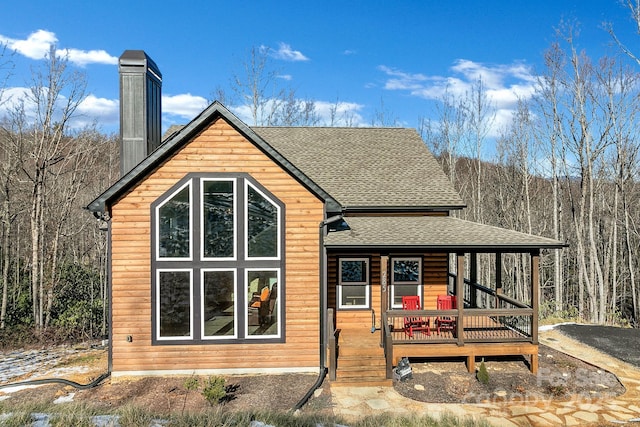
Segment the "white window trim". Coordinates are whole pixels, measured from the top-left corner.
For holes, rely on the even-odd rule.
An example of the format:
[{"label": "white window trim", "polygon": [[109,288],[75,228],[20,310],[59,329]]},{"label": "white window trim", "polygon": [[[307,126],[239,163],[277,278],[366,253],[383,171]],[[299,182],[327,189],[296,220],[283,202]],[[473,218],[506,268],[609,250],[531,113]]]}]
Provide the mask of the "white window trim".
[{"label": "white window trim", "polygon": [[[416,285],[416,290],[415,295],[420,296],[420,304],[424,307],[423,297],[421,296],[423,266],[422,264],[423,260],[419,257],[393,257],[391,260],[391,290],[390,295],[391,301],[390,301],[392,308],[402,308],[402,304],[394,303],[395,299],[395,285]],[[405,281],[395,281],[394,276],[394,263],[397,261],[418,261],[419,265],[419,273],[417,282]]]},{"label": "white window trim", "polygon": [[[281,306],[282,308],[281,299],[281,294],[282,290],[281,281],[281,268],[247,268],[245,271],[244,283],[245,283],[244,289],[245,295],[245,306],[243,311],[244,319],[244,338],[248,340],[270,338],[268,339],[281,338],[283,324],[282,326]],[[275,271],[276,273],[277,292],[276,299],[276,305],[274,309],[277,314],[277,333],[272,335],[250,335],[249,330],[248,319],[249,309],[248,304],[251,299],[248,286],[249,282],[249,273],[255,271]]]},{"label": "white window trim", "polygon": [[[238,209],[237,178],[200,178],[200,206],[197,207],[201,209],[200,216],[200,228],[201,232],[200,241],[200,249],[201,259],[204,261],[236,261],[237,259],[238,243],[237,228]],[[205,219],[204,210],[204,183],[212,181],[232,182],[233,192],[233,257],[204,257],[204,239],[201,237],[204,230],[204,223]]]},{"label": "white window trim", "polygon": [[[281,246],[280,242],[282,229],[281,228],[281,207],[262,191],[250,183],[246,178],[244,181],[245,190],[244,195],[244,208],[245,212],[244,219],[244,239],[246,252],[245,257],[246,260],[277,260],[281,259]],[[277,230],[276,241],[277,249],[275,257],[250,257],[248,253],[249,243],[249,237],[248,235],[249,231],[248,198],[248,188],[250,187],[271,203],[276,209]]]},{"label": "white window trim", "polygon": [[[366,309],[370,308],[370,287],[369,258],[354,257],[352,258],[338,258],[338,308],[343,309]],[[365,267],[366,281],[362,282],[347,282],[348,284],[343,285],[342,278],[342,261],[365,261]],[[342,286],[365,286],[365,305],[342,305]]]},{"label": "white window trim", "polygon": [[[202,268],[200,275],[200,295],[201,301],[200,308],[201,330],[201,340],[217,340],[238,339],[238,290],[237,269],[231,268]],[[204,313],[205,309],[205,294],[204,285],[205,283],[204,276],[206,272],[214,272],[216,271],[233,272],[234,290],[233,312],[234,334],[232,335],[223,335],[219,336],[213,335],[211,336],[205,335],[205,322],[206,322]]]},{"label": "white window trim", "polygon": [[[189,340],[193,339],[194,329],[194,309],[193,274],[193,270],[188,268],[178,268],[174,269],[156,269],[156,314],[157,312],[156,321],[156,340],[161,341],[176,341]],[[160,303],[161,299],[160,294],[160,274],[164,272],[189,272],[189,291],[190,295],[189,300],[189,336],[162,337],[160,334],[161,328],[161,322]]]},{"label": "white window trim", "polygon": [[[193,192],[193,188],[191,184],[192,180],[190,180],[187,182],[172,193],[160,204],[155,209],[155,215],[157,219],[155,227],[156,242],[155,254],[156,252],[156,259],[162,261],[193,261]],[[189,188],[189,257],[160,257],[160,222],[159,220],[160,216],[160,209],[167,203],[172,200],[174,196],[183,190],[187,185]]]}]

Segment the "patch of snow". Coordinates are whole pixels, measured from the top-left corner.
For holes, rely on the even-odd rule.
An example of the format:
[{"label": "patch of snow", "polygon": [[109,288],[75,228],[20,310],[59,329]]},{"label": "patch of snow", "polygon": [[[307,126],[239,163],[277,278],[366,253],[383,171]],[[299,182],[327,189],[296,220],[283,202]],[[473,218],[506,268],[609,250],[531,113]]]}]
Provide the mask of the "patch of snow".
[{"label": "patch of snow", "polygon": [[77,353],[79,351],[69,348],[57,348],[53,349],[31,350],[18,350],[5,353],[0,353],[0,384],[5,383],[9,383],[18,378],[28,375],[32,376],[37,373],[41,373],[53,366],[59,364],[62,359],[70,355]]},{"label": "patch of snow", "polygon": [[555,327],[565,325],[576,324],[576,322],[563,322],[561,323],[553,324],[549,325],[545,325],[539,326],[538,330],[541,331],[546,331],[553,330]]},{"label": "patch of snow", "polygon": [[38,385],[17,385],[15,386],[7,387],[0,389],[0,392],[3,393],[8,394],[23,390],[25,389],[38,387]]},{"label": "patch of snow", "polygon": [[61,396],[57,398],[53,401],[53,404],[69,403],[74,401],[73,400],[75,395],[75,393],[71,393],[65,396]]},{"label": "patch of snow", "polygon": [[93,424],[97,427],[119,427],[120,425],[118,421],[120,417],[117,415],[100,415],[92,417]]}]

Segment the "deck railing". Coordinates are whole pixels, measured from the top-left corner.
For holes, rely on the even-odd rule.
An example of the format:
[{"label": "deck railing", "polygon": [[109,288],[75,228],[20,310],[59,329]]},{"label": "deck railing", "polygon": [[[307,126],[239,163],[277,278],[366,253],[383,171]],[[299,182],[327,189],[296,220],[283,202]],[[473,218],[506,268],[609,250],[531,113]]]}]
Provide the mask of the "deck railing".
[{"label": "deck railing", "polygon": [[[461,346],[465,343],[537,342],[537,331],[534,327],[534,309],[522,302],[513,299],[485,286],[464,279],[463,310],[454,309],[450,310],[387,310],[382,319],[384,337],[382,338],[385,349],[395,344],[421,344],[454,343]],[[406,318],[421,318],[428,321],[429,329],[410,333],[405,326]],[[445,328],[439,327],[442,318],[452,319],[456,327]],[[449,274],[450,279],[454,284],[456,279],[455,274]]]},{"label": "deck railing", "polygon": [[[455,343],[462,346],[466,342],[482,343],[511,342],[533,342],[532,319],[534,311],[530,308],[514,308],[512,309],[464,309],[462,317],[460,317],[458,310],[421,310],[417,311],[399,310],[390,310],[386,312],[383,321],[388,330],[392,344],[405,343],[427,344],[432,343]],[[428,320],[429,330],[425,330],[409,332],[405,325],[406,318],[418,318]],[[457,328],[449,328],[439,327],[439,321],[444,318],[451,319],[456,323],[462,320],[462,336],[458,335]]]}]

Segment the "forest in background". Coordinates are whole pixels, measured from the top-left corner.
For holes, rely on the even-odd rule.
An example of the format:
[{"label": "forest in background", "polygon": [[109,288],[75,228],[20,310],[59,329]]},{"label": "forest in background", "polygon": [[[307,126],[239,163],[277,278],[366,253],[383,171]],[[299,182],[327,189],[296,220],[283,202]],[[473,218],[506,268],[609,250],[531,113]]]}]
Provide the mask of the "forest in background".
[{"label": "forest in background", "polygon": [[[543,252],[541,262],[541,316],[601,323],[638,326],[640,303],[639,284],[640,211],[638,114],[640,89],[637,58],[621,44],[618,55],[593,59],[576,47],[575,26],[562,24],[544,56],[544,69],[538,70],[535,94],[519,101],[516,112],[497,138],[490,136],[497,112],[481,78],[465,95],[447,93],[436,103],[435,114],[421,120],[419,131],[468,207],[457,214],[462,218],[566,241],[569,248]],[[59,339],[83,339],[107,335],[107,225],[84,209],[86,205],[119,178],[118,136],[101,134],[97,123],[79,130],[69,125],[86,93],[86,77],[70,68],[65,58],[56,57],[53,49],[42,67],[32,72],[30,92],[0,120],[0,338],[0,347],[12,337],[14,341],[50,336]],[[340,116],[338,101],[328,121],[319,119],[313,100],[299,98],[294,90],[283,86],[264,51],[254,48],[239,74],[232,76],[228,90],[216,89],[211,95],[232,109],[241,105],[250,107],[253,125],[324,126],[351,122]],[[505,292],[525,302],[529,299],[526,282],[527,256],[504,254]],[[382,107],[371,118],[371,126],[398,126],[400,121]],[[481,256],[479,281],[490,284],[493,261],[490,255]],[[5,54],[0,57],[0,83],[11,66]]]}]

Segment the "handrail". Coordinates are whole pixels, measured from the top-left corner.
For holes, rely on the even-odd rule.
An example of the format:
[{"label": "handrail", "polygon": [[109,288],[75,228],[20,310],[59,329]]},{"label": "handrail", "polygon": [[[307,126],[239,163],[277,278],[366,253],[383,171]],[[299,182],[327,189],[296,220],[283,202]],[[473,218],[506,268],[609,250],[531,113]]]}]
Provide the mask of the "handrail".
[{"label": "handrail", "polygon": [[382,313],[382,322],[381,326],[382,338],[382,344],[384,352],[385,357],[386,373],[386,379],[393,379],[393,338],[391,332],[390,325],[388,319],[388,311]]},{"label": "handrail", "polygon": [[[496,290],[487,287],[478,283],[465,278],[464,283],[469,286],[481,291],[487,294],[495,297],[500,300],[520,308],[531,308],[530,306],[522,302],[507,296],[501,293],[496,292]],[[450,278],[455,279],[457,275],[449,272],[448,275]]]}]

